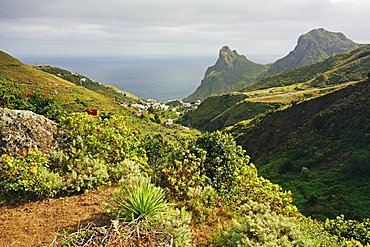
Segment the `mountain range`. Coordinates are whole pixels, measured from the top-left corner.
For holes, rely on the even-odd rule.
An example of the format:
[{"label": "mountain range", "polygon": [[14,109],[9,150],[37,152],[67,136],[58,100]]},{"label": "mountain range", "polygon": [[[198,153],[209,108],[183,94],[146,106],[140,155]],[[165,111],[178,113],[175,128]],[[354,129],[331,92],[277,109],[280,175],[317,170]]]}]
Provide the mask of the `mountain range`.
[{"label": "mountain range", "polygon": [[333,55],[355,49],[363,45],[355,42],[349,39],[342,33],[330,32],[320,27],[302,35],[298,39],[296,47],[286,56],[271,64],[266,65],[254,63],[246,58],[244,55],[240,55],[226,46],[222,47],[219,53],[219,57],[215,65],[208,68],[202,81],[200,86],[190,95],[183,100],[187,101],[203,100],[207,97],[215,94],[219,94],[237,91],[244,87],[249,85],[265,77],[306,65],[321,61]]}]

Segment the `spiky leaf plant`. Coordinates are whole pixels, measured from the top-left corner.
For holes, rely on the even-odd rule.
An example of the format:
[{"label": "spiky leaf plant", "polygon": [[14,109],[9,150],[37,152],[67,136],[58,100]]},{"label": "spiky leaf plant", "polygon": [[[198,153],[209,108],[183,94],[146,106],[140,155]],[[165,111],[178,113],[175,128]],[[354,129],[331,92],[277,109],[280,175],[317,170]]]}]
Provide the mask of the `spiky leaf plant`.
[{"label": "spiky leaf plant", "polygon": [[142,220],[150,218],[158,214],[167,212],[168,210],[169,203],[167,203],[165,190],[152,184],[150,177],[138,176],[134,176],[134,177],[123,180],[120,183],[121,186],[114,192],[112,202],[107,205],[109,213],[114,217],[120,220],[127,221]]}]

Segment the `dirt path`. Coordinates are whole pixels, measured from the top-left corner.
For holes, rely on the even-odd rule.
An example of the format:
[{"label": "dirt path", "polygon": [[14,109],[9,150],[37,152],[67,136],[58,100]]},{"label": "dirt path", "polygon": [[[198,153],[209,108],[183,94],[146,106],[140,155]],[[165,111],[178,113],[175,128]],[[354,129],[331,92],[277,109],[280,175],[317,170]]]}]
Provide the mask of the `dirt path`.
[{"label": "dirt path", "polygon": [[56,234],[60,229],[64,229],[68,227],[78,228],[91,222],[98,226],[102,226],[110,224],[110,219],[105,213],[105,209],[102,203],[106,201],[111,195],[113,189],[109,188],[102,191],[94,191],[86,194],[75,196],[52,199],[28,203],[15,207],[0,207],[0,247],[14,246],[15,247],[46,246],[52,242]]}]

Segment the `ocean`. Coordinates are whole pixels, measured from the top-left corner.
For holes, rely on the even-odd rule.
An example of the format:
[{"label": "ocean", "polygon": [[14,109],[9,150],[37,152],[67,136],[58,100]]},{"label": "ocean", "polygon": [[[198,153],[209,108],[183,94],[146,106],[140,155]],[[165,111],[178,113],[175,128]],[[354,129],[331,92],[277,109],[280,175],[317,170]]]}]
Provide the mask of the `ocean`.
[{"label": "ocean", "polygon": [[111,85],[123,90],[131,93],[143,99],[154,99],[161,102],[176,99],[182,99],[188,96],[196,90],[204,76],[206,69],[215,64],[217,57],[146,57],[142,56],[132,57],[113,56],[109,57],[79,57],[47,56],[20,56],[16,57],[26,64],[39,65],[43,64],[61,68],[76,73],[80,74],[105,85]]}]

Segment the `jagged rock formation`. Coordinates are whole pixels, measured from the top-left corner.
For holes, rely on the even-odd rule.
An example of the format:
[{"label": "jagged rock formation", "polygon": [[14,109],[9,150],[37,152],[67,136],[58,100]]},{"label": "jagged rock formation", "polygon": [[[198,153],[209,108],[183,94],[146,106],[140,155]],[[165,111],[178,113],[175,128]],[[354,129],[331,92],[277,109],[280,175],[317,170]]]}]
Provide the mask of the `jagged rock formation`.
[{"label": "jagged rock formation", "polygon": [[236,58],[241,56],[234,50],[233,51],[227,46],[225,46],[221,48],[219,52],[219,56],[217,61],[215,65],[208,68],[205,74],[207,76],[208,74],[208,76],[217,71],[226,70],[228,70],[232,68],[233,67],[233,63]]},{"label": "jagged rock formation", "polygon": [[272,75],[302,66],[314,63],[325,59],[332,55],[333,55],[352,50],[363,45],[356,43],[349,39],[342,33],[337,33],[328,31],[322,28],[318,28],[320,29],[315,29],[305,34],[300,36],[298,40],[297,45],[287,56],[278,60],[273,64],[269,68],[266,74],[266,76]]},{"label": "jagged rock formation", "polygon": [[235,50],[231,50],[228,46],[225,46],[220,49],[218,59],[215,64],[207,69],[203,80],[202,80],[200,85],[193,94],[192,94],[183,100],[187,102],[198,100],[202,100],[211,95],[231,92],[236,91],[262,78],[265,74],[268,66],[254,63],[249,60],[243,55],[239,55]]},{"label": "jagged rock formation", "polygon": [[0,108],[0,154],[18,154],[24,149],[28,150],[36,147],[46,153],[61,149],[64,142],[65,136],[59,125],[45,117],[34,113],[30,111],[18,110],[13,110],[6,108]]}]

